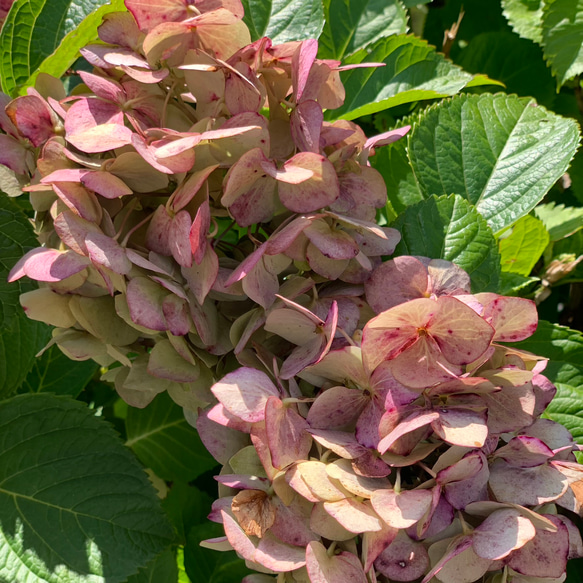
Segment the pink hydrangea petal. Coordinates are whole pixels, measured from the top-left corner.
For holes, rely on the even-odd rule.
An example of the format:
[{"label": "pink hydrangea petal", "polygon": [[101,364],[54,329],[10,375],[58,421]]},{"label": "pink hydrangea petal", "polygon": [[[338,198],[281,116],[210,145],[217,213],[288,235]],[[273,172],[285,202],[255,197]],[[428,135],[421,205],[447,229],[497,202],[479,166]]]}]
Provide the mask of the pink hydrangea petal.
[{"label": "pink hydrangea petal", "polygon": [[299,184],[291,184],[279,181],[279,197],[284,206],[290,210],[299,213],[311,212],[331,204],[339,195],[338,179],[333,165],[326,157],[310,152],[300,152],[285,162],[284,169],[297,168],[311,171],[313,174],[311,178]]},{"label": "pink hydrangea petal", "polygon": [[490,322],[495,331],[494,340],[500,342],[514,342],[523,340],[531,336],[536,330],[538,323],[538,316],[535,303],[528,299],[513,297],[498,297],[485,305],[484,310],[483,317]]},{"label": "pink hydrangea petal", "polygon": [[497,383],[493,377],[492,380],[495,384],[501,383],[502,391],[481,395],[488,408],[488,426],[491,433],[496,434],[518,430],[533,423],[534,408],[536,404],[536,397],[531,383],[526,383],[515,386],[500,379]]},{"label": "pink hydrangea petal", "polygon": [[92,261],[110,269],[118,274],[125,275],[130,272],[132,265],[125,252],[125,249],[118,244],[116,240],[99,233],[89,233],[85,239],[85,243],[89,256]]},{"label": "pink hydrangea petal", "polygon": [[247,560],[253,560],[257,546],[244,532],[237,522],[228,512],[221,510],[222,522],[227,537],[234,550]]},{"label": "pink hydrangea petal", "polygon": [[357,442],[353,434],[347,432],[313,428],[308,431],[314,438],[319,443],[339,456],[346,459],[352,459],[364,455],[366,448]]},{"label": "pink hydrangea petal", "polygon": [[330,429],[339,428],[349,424],[357,418],[368,402],[368,398],[360,391],[356,389],[351,389],[344,387],[333,387],[320,394],[313,404],[308,414],[307,420],[312,428],[321,429]]},{"label": "pink hydrangea petal", "polygon": [[439,415],[439,419],[432,422],[432,427],[437,435],[446,442],[464,447],[479,448],[483,446],[488,435],[487,416],[485,412],[481,412],[461,407],[445,407],[438,409]]},{"label": "pink hydrangea petal", "polygon": [[218,462],[224,464],[228,463],[230,458],[241,449],[249,444],[249,438],[247,434],[219,424],[209,419],[206,411],[200,412],[196,422],[197,431],[205,447]]},{"label": "pink hydrangea petal", "polygon": [[188,303],[184,299],[173,294],[169,294],[164,299],[162,303],[162,311],[170,332],[175,336],[185,336],[191,329],[192,325],[192,321],[190,316]]},{"label": "pink hydrangea petal", "polygon": [[381,531],[366,532],[362,535],[363,557],[365,562],[364,566],[365,572],[370,572],[369,571],[377,557],[394,541],[399,531],[397,528],[392,527],[381,521]]},{"label": "pink hydrangea petal", "polygon": [[89,189],[109,199],[115,199],[125,195],[133,194],[133,191],[119,178],[109,172],[103,171],[99,171],[97,172],[86,172],[81,178],[81,182]]},{"label": "pink hydrangea petal", "polygon": [[150,354],[147,369],[148,373],[156,377],[171,380],[175,382],[184,383],[196,381],[200,375],[200,367],[193,365],[182,358],[176,351],[168,340],[157,342]]},{"label": "pink hydrangea petal", "polygon": [[144,277],[137,277],[130,280],[127,286],[127,300],[131,319],[135,323],[141,326],[154,330],[163,331],[167,330],[167,325],[162,308],[162,303],[164,298],[167,293],[163,288],[149,279]]},{"label": "pink hydrangea petal", "polygon": [[[470,286],[471,284],[469,275],[465,271],[449,261],[438,259],[432,259],[426,263],[430,283],[429,287],[431,292],[437,296],[446,295],[458,295],[462,293],[470,294]],[[425,258],[418,258],[422,260]]]},{"label": "pink hydrangea petal", "polygon": [[266,253],[269,255],[276,255],[285,252],[288,248],[312,221],[315,217],[304,217],[302,216],[295,219],[281,230],[271,236],[266,244],[267,246]]},{"label": "pink hydrangea petal", "polygon": [[429,490],[409,490],[398,493],[393,490],[384,489],[374,492],[371,498],[371,502],[374,509],[381,518],[390,526],[400,529],[408,528],[419,521],[427,511],[431,505],[432,501],[432,492]]},{"label": "pink hydrangea petal", "polygon": [[537,534],[533,523],[514,509],[501,509],[491,514],[476,528],[473,534],[473,547],[476,554],[482,558],[492,560],[498,560],[506,557],[515,550],[521,548]]},{"label": "pink hydrangea petal", "polygon": [[55,249],[43,248],[36,248],[25,254],[16,264],[11,270],[8,276],[8,282],[12,282],[26,275],[27,276],[38,281],[51,282],[57,282],[67,278],[83,270],[88,264],[88,259],[70,251],[59,251]]},{"label": "pink hydrangea petal", "polygon": [[141,0],[128,0],[126,6],[135,19],[141,31],[147,32],[159,24],[165,22],[169,22],[185,20],[189,15],[185,3],[179,0]]},{"label": "pink hydrangea petal", "polygon": [[320,362],[309,368],[310,373],[333,381],[342,382],[346,379],[350,379],[362,386],[367,384],[368,379],[364,372],[362,361],[362,357],[360,348],[355,346],[349,346],[336,350],[332,350],[326,354]]},{"label": "pink hydrangea petal", "polygon": [[64,183],[59,183],[53,184],[53,190],[64,203],[68,207],[74,211],[85,220],[100,224],[102,217],[102,208],[95,195],[79,184],[73,183]]},{"label": "pink hydrangea petal", "polygon": [[260,371],[244,367],[226,375],[211,388],[212,392],[229,412],[244,421],[253,422],[262,421],[265,417],[265,406],[270,396],[279,397],[279,392],[267,375]]},{"label": "pink hydrangea petal", "polygon": [[411,125],[407,125],[402,127],[379,134],[368,139],[367,140],[364,145],[364,149],[368,149],[379,146],[386,145],[393,143],[404,137],[411,129]]},{"label": "pink hydrangea petal", "polygon": [[121,85],[113,79],[108,79],[95,74],[83,71],[79,72],[84,84],[96,95],[106,100],[121,104],[125,101],[125,93]]},{"label": "pink hydrangea petal", "polygon": [[304,418],[299,415],[294,409],[283,404],[278,397],[268,397],[265,409],[265,422],[269,448],[273,466],[279,469],[283,469],[299,459],[307,459],[312,444],[312,440],[307,430],[309,426]]},{"label": "pink hydrangea petal", "polygon": [[487,461],[484,455],[481,451],[479,451],[465,455],[461,460],[437,473],[437,483],[443,487],[446,499],[454,508],[461,509],[471,503],[488,499],[487,485],[490,474]]},{"label": "pink hydrangea petal", "polygon": [[382,176],[376,169],[366,166],[359,166],[355,171],[343,172],[338,175],[339,181],[340,197],[349,202],[352,208],[353,204],[355,208],[348,209],[358,218],[364,219],[371,218],[370,208],[381,208],[385,203],[387,195],[386,185]]},{"label": "pink hydrangea petal", "polygon": [[326,257],[314,244],[310,242],[306,250],[305,257],[313,271],[322,276],[330,280],[335,280],[341,276],[349,265],[350,260],[346,259],[342,260],[336,260]]},{"label": "pink hydrangea petal", "polygon": [[166,256],[172,256],[172,251],[170,245],[170,231],[172,227],[172,218],[167,211],[164,205],[159,205],[150,221],[146,234],[146,246],[151,250]]},{"label": "pink hydrangea petal", "polygon": [[318,43],[314,38],[301,42],[293,55],[292,60],[292,87],[294,87],[294,98],[297,103],[301,103],[303,93],[306,86],[311,69],[316,58],[318,47]]},{"label": "pink hydrangea petal", "polygon": [[12,137],[4,134],[0,134],[0,164],[4,165],[17,174],[25,174],[30,170],[27,163],[28,151],[22,144]]},{"label": "pink hydrangea petal", "polygon": [[47,103],[41,98],[34,95],[27,95],[18,97],[9,103],[5,109],[6,113],[10,119],[18,129],[19,133],[30,140],[31,143],[36,147],[40,146],[55,134],[54,123],[56,119],[52,113]]},{"label": "pink hydrangea petal", "polygon": [[342,500],[331,502],[324,502],[324,509],[346,529],[357,534],[370,531],[380,531],[382,528],[381,521],[370,506],[353,498],[347,498]]},{"label": "pink hydrangea petal", "polygon": [[429,557],[427,551],[424,546],[420,543],[413,541],[403,533],[399,533],[397,537],[378,557],[374,563],[375,569],[387,577],[392,581],[412,581],[416,580],[426,573],[429,566]]},{"label": "pink hydrangea petal", "polygon": [[524,575],[544,578],[561,577],[566,569],[569,546],[568,530],[558,517],[551,515],[546,515],[557,527],[557,532],[550,532],[543,530],[537,530],[536,536],[525,545],[510,556],[508,564],[513,570]]},{"label": "pink hydrangea petal", "polygon": [[437,301],[439,308],[426,329],[437,342],[446,359],[453,364],[463,365],[475,361],[487,350],[494,335],[494,329],[489,324],[463,303],[453,297],[441,296]]},{"label": "pink hydrangea petal", "polygon": [[327,257],[331,259],[352,259],[358,254],[359,250],[354,240],[349,234],[344,231],[336,229],[332,229],[328,223],[321,219],[315,220],[308,226],[303,231],[310,241]]},{"label": "pink hydrangea petal", "polygon": [[179,265],[186,268],[192,267],[193,259],[190,241],[189,237],[192,224],[192,219],[188,211],[181,209],[171,220],[170,227],[168,233],[168,246],[174,258]]},{"label": "pink hydrangea petal", "polygon": [[303,548],[286,544],[280,541],[266,532],[266,535],[261,539],[253,557],[253,561],[269,569],[279,572],[284,572],[293,571],[302,567],[306,564],[305,552]]},{"label": "pink hydrangea petal", "polygon": [[85,241],[89,234],[103,234],[96,224],[79,216],[71,211],[62,211],[54,220],[53,224],[56,232],[64,244],[80,255],[88,255],[88,250]]},{"label": "pink hydrangea petal", "polygon": [[279,290],[279,283],[277,275],[266,269],[266,263],[262,257],[250,270],[242,282],[243,291],[254,301],[266,309],[270,307],[276,299],[276,295]]},{"label": "pink hydrangea petal", "polygon": [[301,103],[295,108],[291,115],[290,124],[291,131],[294,142],[300,151],[320,153],[320,135],[323,119],[322,107],[315,101],[309,100]]},{"label": "pink hydrangea petal", "polygon": [[382,454],[383,454],[399,439],[403,436],[420,428],[428,425],[439,418],[439,414],[435,411],[420,411],[411,415],[407,418],[401,421],[394,430],[380,440],[377,450]]},{"label": "pink hydrangea petal", "polygon": [[521,468],[528,468],[538,466],[545,463],[554,456],[554,452],[545,443],[539,439],[531,436],[527,435],[521,435],[513,438],[504,446],[496,450],[495,456],[503,459],[511,466]]},{"label": "pink hydrangea petal", "polygon": [[321,543],[314,541],[307,546],[306,553],[306,565],[311,583],[367,583],[367,579],[362,566],[358,558],[351,553],[344,551],[337,555],[328,556],[326,549]]},{"label": "pink hydrangea petal", "polygon": [[413,257],[403,256],[383,263],[373,271],[371,277],[365,284],[365,290],[367,301],[376,313],[384,311],[413,299],[423,297],[427,294],[428,282],[428,275],[426,269],[419,260]]},{"label": "pink hydrangea petal", "polygon": [[276,515],[274,523],[269,531],[282,542],[304,548],[310,542],[320,538],[310,529],[310,517],[312,504],[299,496],[295,496],[289,505],[284,504],[279,497],[273,498],[272,502],[276,507]]}]

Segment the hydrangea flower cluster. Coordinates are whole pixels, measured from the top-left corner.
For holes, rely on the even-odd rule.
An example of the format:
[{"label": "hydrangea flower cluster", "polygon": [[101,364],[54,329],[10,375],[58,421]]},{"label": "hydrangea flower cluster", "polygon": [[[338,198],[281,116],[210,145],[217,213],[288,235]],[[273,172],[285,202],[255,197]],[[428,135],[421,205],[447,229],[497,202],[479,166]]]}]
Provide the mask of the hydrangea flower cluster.
[{"label": "hydrangea flower cluster", "polygon": [[375,223],[376,210],[386,203],[383,177],[367,163],[376,148],[405,136],[408,126],[369,139],[354,122],[324,122],[323,110],[340,107],[344,98],[339,62],[317,59],[316,40],[275,45],[266,37],[251,44],[240,0],[125,0],[129,12],[109,14],[99,30],[100,41],[81,51],[94,70],[80,73],[83,82],[68,97],[57,80],[40,74],[36,87],[17,99],[0,97],[0,161],[17,175],[36,210],[35,225],[41,246],[27,253],[10,272],[11,281],[27,275],[41,286],[21,297],[28,316],[55,326],[51,343],[75,360],[93,359],[109,369],[104,376],[130,406],[143,407],[164,390],[178,403],[212,455],[224,466],[218,479],[220,495],[209,518],[224,525],[225,537],[204,543],[218,549],[233,548],[260,574],[247,577],[246,582],[366,583],[400,581],[551,583],[563,581],[567,558],[583,556],[583,544],[576,528],[557,507],[579,512],[579,503],[571,484],[583,479],[583,469],[575,461],[576,444],[563,427],[540,417],[556,390],[542,374],[546,360],[501,344],[525,339],[536,330],[537,314],[533,302],[486,293],[471,295],[469,275],[448,261],[401,256],[382,263],[396,248],[400,234]]}]

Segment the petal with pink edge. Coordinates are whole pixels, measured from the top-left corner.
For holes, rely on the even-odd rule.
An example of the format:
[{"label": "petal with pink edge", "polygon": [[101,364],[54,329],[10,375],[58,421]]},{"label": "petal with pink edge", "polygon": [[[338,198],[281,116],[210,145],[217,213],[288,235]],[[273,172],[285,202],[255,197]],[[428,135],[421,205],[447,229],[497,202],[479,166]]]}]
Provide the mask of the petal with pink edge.
[{"label": "petal with pink edge", "polygon": [[192,224],[192,219],[188,211],[181,209],[171,220],[170,227],[168,233],[168,246],[173,257],[180,266],[188,268],[192,266],[193,260],[191,246],[189,237]]},{"label": "petal with pink edge", "polygon": [[254,556],[253,561],[269,569],[279,572],[295,571],[306,564],[305,552],[303,548],[286,544],[267,533],[260,541]]},{"label": "petal with pink edge", "polygon": [[432,494],[431,490],[412,490],[402,491],[398,493],[395,490],[383,489],[374,492],[371,498],[371,502],[374,509],[381,518],[390,526],[400,529],[407,528],[417,523],[429,509],[432,503]]},{"label": "petal with pink edge", "polygon": [[356,534],[371,531],[381,531],[381,521],[369,505],[363,502],[360,502],[353,498],[347,498],[342,500],[331,502],[324,502],[323,505],[327,513],[334,518],[347,530]]},{"label": "petal with pink edge", "polygon": [[429,556],[423,544],[411,540],[404,532],[400,532],[396,539],[378,556],[374,563],[375,569],[387,577],[392,581],[398,582],[405,581],[415,581],[425,574],[429,566]]},{"label": "petal with pink edge", "polygon": [[293,110],[290,120],[290,127],[293,140],[300,151],[304,151],[316,153],[320,153],[320,135],[323,119],[322,107],[315,101],[309,100],[301,103]]},{"label": "petal with pink edge", "polygon": [[47,103],[40,98],[34,95],[27,95],[18,97],[9,103],[5,109],[6,113],[22,135],[30,140],[31,143],[36,147],[41,145],[54,135],[55,131],[53,122],[57,119],[52,113]]},{"label": "petal with pink edge", "polygon": [[307,421],[312,428],[319,429],[331,429],[340,428],[356,420],[368,402],[368,398],[360,390],[343,387],[332,387],[319,395],[311,407],[307,417]]},{"label": "petal with pink edge", "polygon": [[362,553],[365,563],[364,568],[367,573],[376,559],[392,542],[393,542],[400,530],[389,526],[385,523],[381,521],[381,530],[374,532],[365,532],[362,537]]},{"label": "petal with pink edge", "polygon": [[326,157],[310,152],[300,152],[284,163],[284,170],[299,169],[311,171],[312,175],[309,179],[299,184],[292,184],[280,181],[278,190],[280,199],[283,205],[290,210],[299,213],[311,212],[327,206],[339,197],[338,178],[333,165]]},{"label": "petal with pink edge", "polygon": [[[496,450],[494,457],[499,457],[504,459],[510,466],[520,468],[528,468],[541,465],[550,460],[554,455],[553,451],[541,440],[528,435],[520,435],[512,439],[504,446]],[[526,432],[529,432],[527,427]]]},{"label": "petal with pink edge", "polygon": [[85,239],[85,244],[89,256],[92,261],[122,275],[128,274],[132,268],[132,264],[128,258],[123,247],[121,247],[117,241],[101,233],[89,233]]},{"label": "petal with pink edge", "polygon": [[313,221],[310,225],[305,228],[303,232],[308,238],[322,253],[326,257],[330,259],[352,259],[359,253],[359,249],[355,241],[349,234],[342,230],[338,229],[332,229],[330,225],[322,219],[318,219]]},{"label": "petal with pink edge", "polygon": [[272,396],[279,397],[279,391],[265,373],[254,369],[243,367],[226,375],[210,389],[217,398],[230,413],[241,419],[252,423],[262,421],[265,417],[265,408],[268,398]]},{"label": "petal with pink edge", "polygon": [[55,249],[43,248],[37,248],[28,252],[17,262],[8,275],[8,282],[12,282],[26,275],[32,279],[45,282],[57,282],[67,278],[83,270],[89,263],[87,259],[71,251],[59,251]]},{"label": "petal with pink edge", "polygon": [[196,422],[196,427],[200,437],[205,447],[218,462],[222,464],[226,464],[232,456],[244,447],[248,445],[249,441],[248,435],[235,429],[219,424],[211,420],[208,416],[208,412],[202,411],[199,415]]},{"label": "petal with pink edge", "polygon": [[437,435],[446,442],[456,445],[474,448],[483,446],[488,435],[487,416],[485,412],[480,412],[465,408],[445,407],[438,410],[440,418],[432,423],[432,427]]},{"label": "petal with pink edge", "polygon": [[484,559],[497,560],[507,557],[513,551],[522,547],[536,535],[536,530],[532,522],[522,515],[516,510],[508,508],[496,511],[487,517],[475,530],[473,534],[473,548],[477,555]]},{"label": "petal with pink edge", "polygon": [[483,318],[490,322],[495,331],[494,340],[500,342],[515,342],[523,340],[529,337],[536,331],[538,323],[538,316],[536,306],[534,302],[528,299],[513,297],[504,297],[500,296],[485,305],[484,308]]},{"label": "petal with pink edge", "polygon": [[299,415],[292,407],[284,405],[278,397],[268,397],[265,409],[265,422],[269,448],[273,466],[282,469],[299,460],[308,458],[308,454],[311,448],[312,440],[307,430],[309,426],[304,418]]},{"label": "petal with pink edge", "polygon": [[362,566],[358,558],[351,553],[344,551],[337,555],[328,556],[327,550],[321,543],[314,541],[309,544],[306,550],[306,565],[311,583],[367,583],[367,579]]}]

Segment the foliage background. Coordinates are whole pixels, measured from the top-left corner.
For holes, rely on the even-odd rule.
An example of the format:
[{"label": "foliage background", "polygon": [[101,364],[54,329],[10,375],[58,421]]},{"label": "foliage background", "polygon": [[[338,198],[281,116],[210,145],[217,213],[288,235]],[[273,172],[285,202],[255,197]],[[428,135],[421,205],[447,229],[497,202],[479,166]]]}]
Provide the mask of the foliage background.
[{"label": "foliage background", "polygon": [[[568,427],[580,444],[583,438],[583,153],[577,152],[583,111],[583,0],[464,0],[437,0],[421,3],[411,0],[244,0],[246,20],[254,39],[267,35],[277,42],[319,37],[319,56],[347,63],[384,62],[385,68],[345,71],[346,104],[327,118],[356,120],[369,135],[411,122],[415,127],[407,139],[378,150],[371,163],[384,175],[390,196],[378,222],[396,227],[404,236],[396,252],[452,260],[471,273],[474,291],[491,291],[536,299],[542,321],[536,334],[519,346],[552,359],[546,371],[559,390],[547,414]],[[0,168],[0,185],[7,196],[0,197],[0,397],[7,399],[0,404],[0,581],[9,583],[105,581],[122,583],[207,581],[213,583],[236,582],[249,572],[234,553],[217,553],[200,548],[200,540],[222,534],[220,527],[205,520],[216,493],[217,466],[177,406],[164,394],[143,410],[128,408],[109,385],[99,380],[102,372],[94,362],[71,362],[54,346],[35,357],[50,337],[48,327],[25,318],[17,299],[32,283],[6,284],[6,275],[17,259],[36,244],[28,219],[31,210],[14,177]],[[96,30],[105,12],[124,9],[122,0],[15,0],[0,33],[0,75],[3,91],[13,96],[24,93],[41,71],[65,78],[69,89],[79,81],[76,71],[87,64],[77,60],[79,48],[96,38]],[[16,465],[32,471],[41,466],[58,467],[67,483],[43,509],[26,503],[26,484],[13,479],[8,469]],[[87,492],[88,484],[96,486],[87,496],[94,497],[117,543],[112,545],[71,506],[75,492]],[[120,565],[113,576],[89,579],[79,574],[89,561]],[[22,536],[17,508],[42,527],[33,539]],[[144,500],[132,520],[117,525],[112,508],[123,514],[137,496]],[[65,460],[50,459],[50,451],[72,440],[76,445]],[[568,582],[583,581],[583,568],[578,560],[570,562]],[[64,535],[87,543],[80,548],[60,539]],[[120,472],[131,482],[114,491]],[[157,499],[140,465],[146,469],[158,493]],[[33,455],[35,443],[42,444],[42,457]],[[138,530],[142,538],[139,548],[131,543]],[[63,557],[79,570],[63,568]],[[9,6],[0,2],[0,18]]]}]

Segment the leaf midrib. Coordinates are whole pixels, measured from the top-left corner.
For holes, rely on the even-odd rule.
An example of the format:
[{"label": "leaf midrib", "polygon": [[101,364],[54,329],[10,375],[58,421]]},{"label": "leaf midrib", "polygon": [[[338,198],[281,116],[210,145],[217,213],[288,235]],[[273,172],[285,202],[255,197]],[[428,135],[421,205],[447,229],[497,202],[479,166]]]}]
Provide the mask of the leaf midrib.
[{"label": "leaf midrib", "polygon": [[147,439],[156,433],[160,433],[169,428],[185,423],[185,419],[178,419],[173,422],[158,426],[152,430],[133,437],[127,440],[125,444],[126,446],[131,447],[136,443],[142,440]]}]

